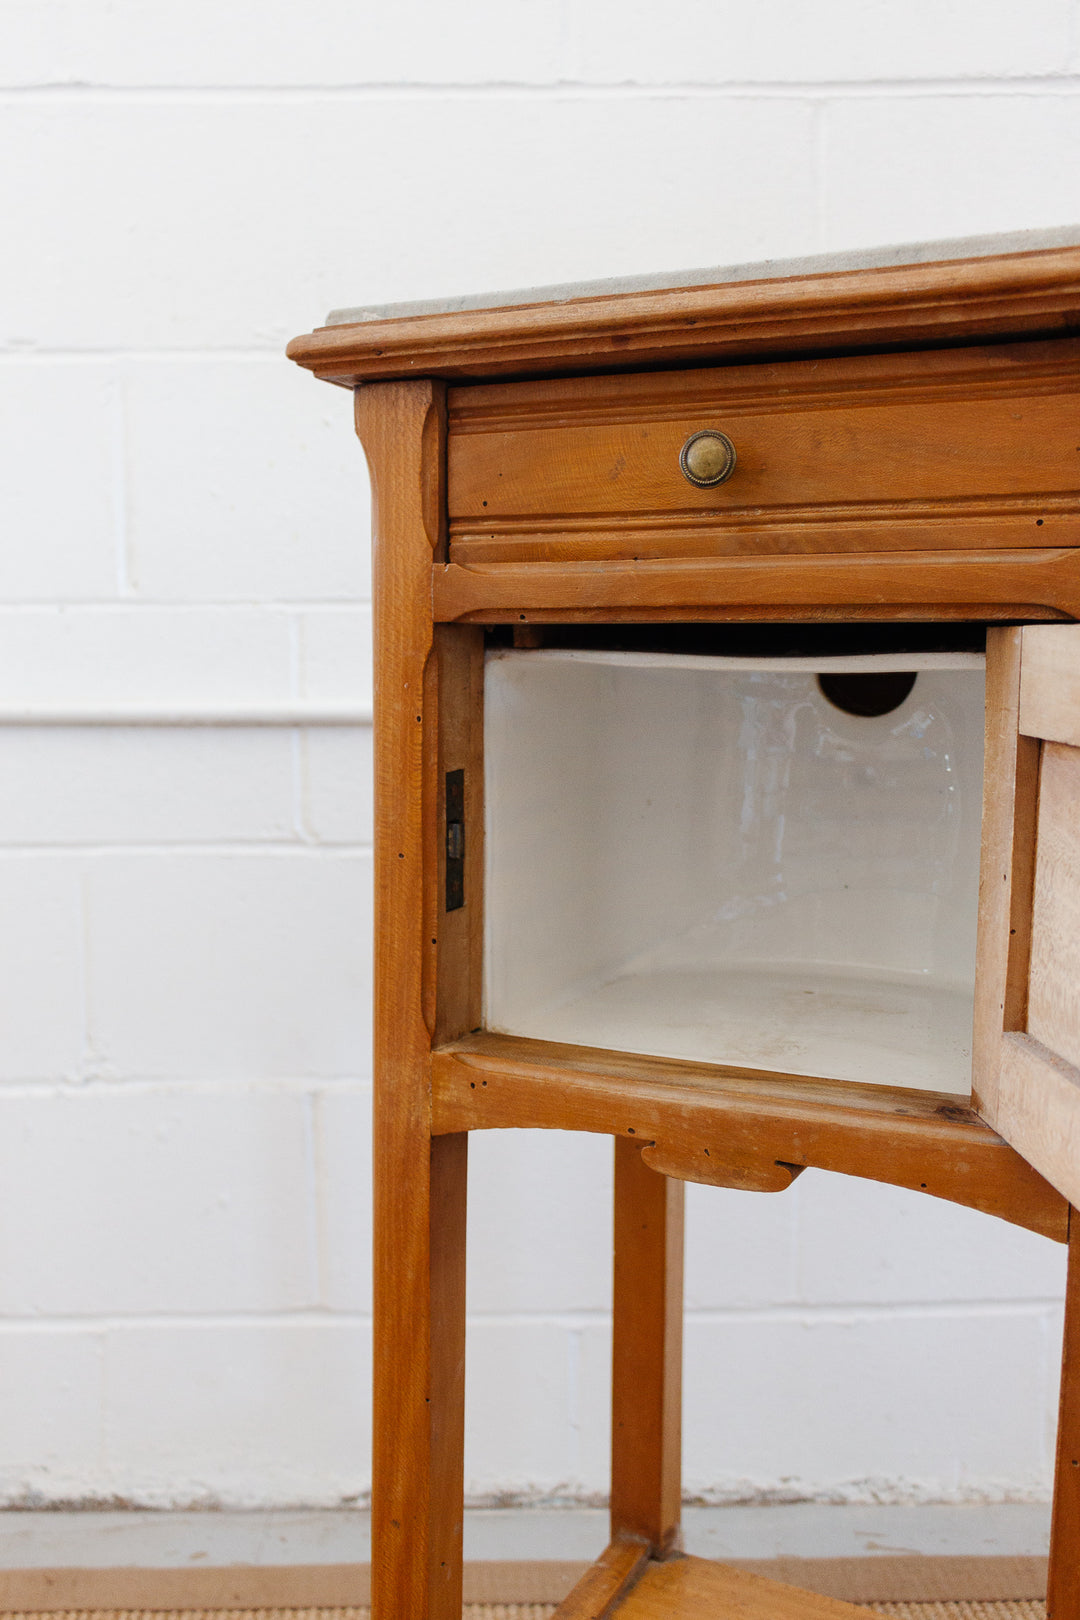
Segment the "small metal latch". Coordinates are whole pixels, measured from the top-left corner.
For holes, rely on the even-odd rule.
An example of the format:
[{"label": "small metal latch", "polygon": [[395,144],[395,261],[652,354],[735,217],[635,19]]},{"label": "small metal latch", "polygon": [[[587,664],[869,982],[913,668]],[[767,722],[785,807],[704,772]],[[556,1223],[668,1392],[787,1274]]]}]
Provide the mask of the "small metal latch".
[{"label": "small metal latch", "polygon": [[464,770],[458,769],[445,774],[445,908],[448,912],[464,906]]}]

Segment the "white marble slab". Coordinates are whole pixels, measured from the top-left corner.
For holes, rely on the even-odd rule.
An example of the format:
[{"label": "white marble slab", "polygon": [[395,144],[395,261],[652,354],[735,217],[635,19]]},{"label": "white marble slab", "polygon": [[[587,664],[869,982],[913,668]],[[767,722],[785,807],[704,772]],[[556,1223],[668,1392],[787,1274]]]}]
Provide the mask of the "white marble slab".
[{"label": "white marble slab", "polygon": [[486,310],[676,288],[715,286],[731,283],[940,262],[952,260],[1080,246],[1080,223],[1014,232],[909,243],[742,264],[673,271],[379,305],[362,305],[330,311],[326,326],[346,325],[411,317]]}]

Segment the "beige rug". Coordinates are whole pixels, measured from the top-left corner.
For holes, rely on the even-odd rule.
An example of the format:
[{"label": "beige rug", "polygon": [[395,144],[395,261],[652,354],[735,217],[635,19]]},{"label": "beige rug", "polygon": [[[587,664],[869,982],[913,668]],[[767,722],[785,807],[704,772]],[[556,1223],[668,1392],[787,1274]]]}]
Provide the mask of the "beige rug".
[{"label": "beige rug", "polygon": [[[0,1570],[0,1614],[46,1614],[74,1616],[159,1615],[291,1615],[301,1619],[325,1614],[348,1620],[364,1615],[370,1599],[370,1572],[367,1565],[241,1566],[223,1568],[117,1569],[71,1568]],[[880,1556],[876,1557],[817,1559],[780,1558],[766,1561],[731,1561],[741,1567],[784,1583],[854,1603],[915,1605],[926,1620],[975,1620],[976,1609],[938,1612],[924,1606],[946,1603],[1027,1603],[1029,1608],[994,1609],[998,1620],[1031,1620],[1030,1601],[1044,1597],[1047,1571],[1045,1558]],[[547,1614],[573,1587],[588,1566],[571,1562],[467,1562],[464,1573],[464,1599],[469,1620],[485,1620],[501,1604],[509,1615]],[[907,1610],[892,1610],[906,1620]]]},{"label": "beige rug", "polygon": [[[371,1620],[368,1608],[337,1608],[218,1610],[195,1609],[179,1610],[90,1610],[0,1611],[4,1615],[19,1614],[21,1620],[106,1620]],[[870,1606],[875,1612],[902,1620],[1045,1620],[1045,1605],[1037,1600],[1007,1600],[1003,1601],[944,1601],[924,1603],[879,1603]],[[553,1604],[526,1604],[468,1604],[463,1611],[463,1620],[551,1620],[557,1607]]]}]

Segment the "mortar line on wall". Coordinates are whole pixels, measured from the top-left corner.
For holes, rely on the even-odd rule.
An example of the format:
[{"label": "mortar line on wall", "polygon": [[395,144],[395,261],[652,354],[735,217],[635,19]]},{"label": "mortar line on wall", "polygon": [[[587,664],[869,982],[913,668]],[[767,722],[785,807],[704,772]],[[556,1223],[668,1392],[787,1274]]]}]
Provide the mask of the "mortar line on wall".
[{"label": "mortar line on wall", "polygon": [[0,615],[17,614],[24,617],[31,612],[46,614],[57,620],[112,614],[128,615],[150,609],[168,612],[177,616],[212,613],[228,614],[247,613],[257,620],[265,614],[335,612],[346,612],[370,617],[371,603],[369,597],[296,599],[268,598],[255,601],[246,598],[228,599],[174,599],[141,595],[136,599],[119,601],[112,597],[83,598],[67,600],[32,598],[0,602]]},{"label": "mortar line on wall", "polygon": [[685,1320],[704,1326],[714,1326],[733,1319],[746,1323],[770,1323],[781,1321],[797,1325],[809,1320],[844,1325],[885,1320],[940,1320],[1032,1317],[1036,1320],[1061,1303],[1055,1296],[1038,1296],[1023,1300],[1001,1301],[990,1298],[971,1300],[958,1299],[867,1302],[850,1301],[805,1302],[771,1307],[734,1308],[728,1311],[715,1309],[687,1310]]},{"label": "mortar line on wall", "polygon": [[170,348],[108,345],[99,347],[38,346],[31,342],[12,343],[0,349],[0,364],[7,363],[24,365],[31,362],[44,364],[82,362],[92,365],[111,358],[158,363],[165,361],[244,361],[281,364],[287,338],[282,336],[281,345],[255,348],[218,348],[197,344],[186,347]]},{"label": "mortar line on wall", "polygon": [[[769,1326],[832,1327],[867,1326],[898,1321],[922,1322],[991,1321],[1029,1318],[1038,1322],[1053,1307],[1054,1301],[950,1301],[848,1306],[831,1303],[813,1307],[758,1309],[710,1313],[707,1317],[688,1312],[686,1320],[710,1326]],[[0,1335],[32,1332],[139,1331],[167,1326],[190,1329],[281,1326],[368,1326],[371,1312],[305,1305],[248,1311],[165,1311],[101,1312],[86,1316],[33,1314],[0,1316]],[[577,1335],[596,1327],[610,1328],[610,1313],[507,1313],[503,1315],[479,1313],[467,1317],[469,1330],[533,1328],[541,1324]]]},{"label": "mortar line on wall", "polygon": [[103,85],[42,84],[0,87],[0,104],[38,101],[184,103],[370,100],[374,101],[461,100],[637,100],[745,98],[798,99],[806,96],[910,99],[932,96],[981,97],[1027,95],[1071,95],[1080,90],[1080,72],[1071,69],[1041,74],[896,79],[867,77],[854,80],[689,80],[600,82],[562,78],[539,83],[527,81],[441,82],[408,81],[281,85],[179,85],[171,84]]},{"label": "mortar line on wall", "polygon": [[371,858],[371,844],[307,844],[267,840],[265,844],[238,839],[232,844],[221,839],[201,845],[178,840],[173,844],[143,844],[134,841],[115,844],[8,844],[0,847],[0,863],[15,860],[56,860],[60,857],[73,860],[95,859],[112,860],[115,855],[137,855],[151,860],[166,854],[169,860],[176,855],[227,855],[230,860],[240,857],[253,860],[269,856],[277,860],[347,860],[354,863]]},{"label": "mortar line on wall", "polygon": [[196,707],[126,709],[122,706],[91,708],[48,706],[43,704],[0,710],[0,727],[43,728],[155,728],[188,730],[225,729],[279,729],[334,728],[361,729],[372,725],[371,709],[359,706],[321,707],[309,710],[274,707],[203,709]]},{"label": "mortar line on wall", "polygon": [[193,1331],[251,1329],[312,1328],[329,1327],[355,1329],[371,1327],[370,1314],[304,1306],[276,1310],[216,1312],[133,1312],[129,1315],[105,1311],[84,1317],[55,1315],[47,1316],[7,1317],[0,1319],[0,1337],[16,1338],[25,1334],[45,1334],[58,1337],[171,1329]]},{"label": "mortar line on wall", "polygon": [[80,1079],[50,1077],[0,1079],[0,1094],[8,1101],[43,1101],[64,1100],[66,1104],[82,1097],[161,1094],[173,1097],[250,1096],[262,1093],[302,1096],[310,1091],[353,1090],[357,1093],[370,1093],[372,1086],[371,1076],[360,1073],[336,1075],[250,1077],[225,1074],[194,1079],[187,1075],[128,1075],[97,1072]]},{"label": "mortar line on wall", "polygon": [[269,856],[277,858],[293,855],[325,856],[330,859],[370,859],[373,851],[370,843],[350,843],[343,840],[322,839],[317,842],[297,840],[285,844],[269,838],[263,843],[251,838],[237,839],[234,843],[218,839],[212,843],[181,842],[134,843],[118,839],[115,843],[90,845],[74,842],[0,844],[0,861],[84,858],[105,861],[128,854],[141,858],[174,855],[185,859],[206,856],[217,859]]},{"label": "mortar line on wall", "polygon": [[114,609],[123,614],[148,606],[182,614],[207,611],[233,612],[241,610],[260,617],[264,612],[303,615],[310,611],[363,612],[371,616],[371,597],[255,598],[171,598],[140,595],[137,602],[116,602],[112,597],[79,599],[69,602],[59,601],[55,598],[15,600],[8,598],[0,603],[0,612],[23,612],[27,609],[66,618],[74,611],[101,612]]},{"label": "mortar line on wall", "polygon": [[322,839],[318,842],[299,840],[285,844],[269,839],[262,843],[250,838],[242,840],[238,838],[235,842],[219,841],[203,844],[192,842],[171,844],[167,842],[133,844],[122,840],[109,844],[86,845],[73,842],[0,844],[0,861],[10,863],[20,860],[56,861],[80,858],[108,863],[114,858],[129,855],[142,859],[165,856],[187,859],[206,857],[217,860],[265,857],[279,858],[292,855],[325,856],[329,860],[344,860],[356,863],[370,862],[373,852],[371,843],[349,843],[342,840]]}]

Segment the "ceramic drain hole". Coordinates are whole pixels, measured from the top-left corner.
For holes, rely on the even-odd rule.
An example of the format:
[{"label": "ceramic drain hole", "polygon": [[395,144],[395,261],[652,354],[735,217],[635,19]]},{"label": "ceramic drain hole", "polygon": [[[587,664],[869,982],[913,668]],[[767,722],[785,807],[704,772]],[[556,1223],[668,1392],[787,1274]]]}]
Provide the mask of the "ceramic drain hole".
[{"label": "ceramic drain hole", "polygon": [[878,671],[863,673],[824,673],[817,676],[819,687],[822,693],[833,706],[848,714],[863,717],[881,717],[899,708],[913,690],[917,677],[916,672],[900,671]]}]

